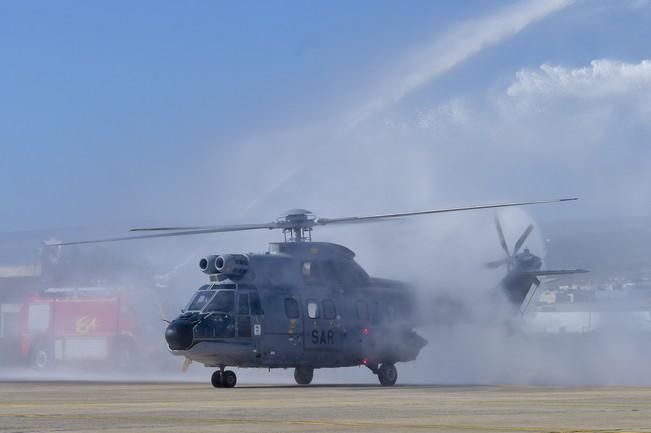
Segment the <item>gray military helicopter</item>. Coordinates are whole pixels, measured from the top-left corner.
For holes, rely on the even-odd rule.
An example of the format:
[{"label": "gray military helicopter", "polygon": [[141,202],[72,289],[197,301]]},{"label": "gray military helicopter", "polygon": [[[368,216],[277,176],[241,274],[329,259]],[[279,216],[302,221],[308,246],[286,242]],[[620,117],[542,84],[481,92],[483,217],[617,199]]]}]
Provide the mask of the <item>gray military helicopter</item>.
[{"label": "gray military helicopter", "polygon": [[[303,386],[312,383],[314,369],[365,365],[377,376],[381,385],[395,385],[398,376],[395,363],[415,360],[427,341],[415,332],[415,328],[424,324],[424,319],[417,314],[418,304],[414,290],[405,282],[371,277],[354,259],[355,254],[345,246],[311,240],[314,227],[382,221],[411,216],[569,201],[575,198],[553,200],[497,204],[340,218],[319,218],[305,209],[294,209],[270,223],[195,227],[175,226],[131,229],[135,232],[154,232],[136,236],[53,244],[58,246],[263,229],[279,229],[285,237],[282,242],[270,243],[267,253],[208,255],[200,260],[199,267],[208,276],[209,282],[198,289],[180,315],[167,324],[165,337],[171,352],[186,359],[185,366],[194,361],[216,369],[210,381],[214,387],[235,387],[237,375],[226,367],[293,368],[295,381]],[[521,293],[528,293],[533,280],[515,278],[504,286],[512,301],[521,303]],[[522,236],[509,260],[517,261],[523,257],[517,253],[526,236]],[[503,234],[499,234],[504,247]]]}]

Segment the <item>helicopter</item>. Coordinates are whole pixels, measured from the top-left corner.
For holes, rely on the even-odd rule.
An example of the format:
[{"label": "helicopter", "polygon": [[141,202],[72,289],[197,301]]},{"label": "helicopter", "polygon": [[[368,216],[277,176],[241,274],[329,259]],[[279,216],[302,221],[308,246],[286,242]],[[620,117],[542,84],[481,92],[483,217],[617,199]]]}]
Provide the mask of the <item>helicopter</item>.
[{"label": "helicopter", "polygon": [[[355,260],[355,252],[342,245],[311,240],[313,228],[321,226],[366,223],[413,216],[571,201],[577,198],[495,204],[338,218],[321,218],[304,209],[293,209],[269,223],[213,226],[174,226],[130,229],[145,234],[105,239],[55,243],[50,246],[59,246],[264,229],[280,229],[284,237],[282,242],[272,242],[265,253],[210,254],[198,261],[200,270],[207,275],[208,281],[197,290],[179,316],[168,322],[165,337],[171,353],[185,358],[184,369],[193,361],[215,369],[210,383],[217,388],[233,388],[237,382],[236,373],[226,367],[259,368],[293,368],[296,384],[307,385],[313,381],[314,369],[365,366],[377,376],[381,385],[390,386],[396,383],[398,374],[395,363],[414,361],[428,342],[414,330],[425,323],[417,312],[419,302],[412,287],[405,282],[372,277]],[[502,285],[513,303],[520,305],[541,272],[541,261],[532,260],[524,270],[518,264],[525,258],[519,250],[532,228],[528,228],[510,254],[499,225],[500,242],[509,257],[490,266],[509,265],[509,272]]]}]

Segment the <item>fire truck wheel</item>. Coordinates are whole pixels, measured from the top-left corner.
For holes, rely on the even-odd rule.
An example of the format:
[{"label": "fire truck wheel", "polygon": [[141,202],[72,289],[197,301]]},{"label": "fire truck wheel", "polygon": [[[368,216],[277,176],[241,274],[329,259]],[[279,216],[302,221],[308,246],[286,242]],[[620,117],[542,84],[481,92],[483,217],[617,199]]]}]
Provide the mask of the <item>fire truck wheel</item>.
[{"label": "fire truck wheel", "polygon": [[33,367],[40,370],[44,370],[50,366],[51,360],[50,354],[46,347],[42,346],[38,346],[34,348],[31,357],[31,363]]}]

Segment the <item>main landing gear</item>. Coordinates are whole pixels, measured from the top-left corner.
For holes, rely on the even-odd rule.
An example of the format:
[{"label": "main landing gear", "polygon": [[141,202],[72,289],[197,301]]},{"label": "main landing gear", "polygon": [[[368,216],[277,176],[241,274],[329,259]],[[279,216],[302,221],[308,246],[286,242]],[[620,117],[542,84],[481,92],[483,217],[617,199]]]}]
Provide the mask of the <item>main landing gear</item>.
[{"label": "main landing gear", "polygon": [[211,384],[216,388],[232,388],[236,385],[237,381],[237,376],[233,371],[221,369],[214,372],[211,377]]},{"label": "main landing gear", "polygon": [[309,385],[313,378],[313,369],[309,367],[296,367],[294,371],[294,377],[297,384],[302,385]]},{"label": "main landing gear", "polygon": [[378,368],[378,364],[366,364],[371,371],[378,376],[379,381],[382,386],[392,386],[396,383],[398,375],[396,367],[393,363],[382,363]]},{"label": "main landing gear", "polygon": [[391,386],[395,384],[398,376],[396,367],[390,363],[383,363],[378,370],[377,374],[379,381],[382,386]]}]

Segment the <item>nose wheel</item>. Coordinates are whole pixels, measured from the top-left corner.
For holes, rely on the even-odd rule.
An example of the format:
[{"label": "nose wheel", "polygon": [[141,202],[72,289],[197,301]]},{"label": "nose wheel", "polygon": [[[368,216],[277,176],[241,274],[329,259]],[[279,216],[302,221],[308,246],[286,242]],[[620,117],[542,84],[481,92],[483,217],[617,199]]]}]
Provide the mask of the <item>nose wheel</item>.
[{"label": "nose wheel", "polygon": [[216,388],[233,388],[237,383],[237,379],[236,375],[233,371],[229,370],[221,371],[223,370],[217,370],[212,374],[211,379],[211,384]]}]

